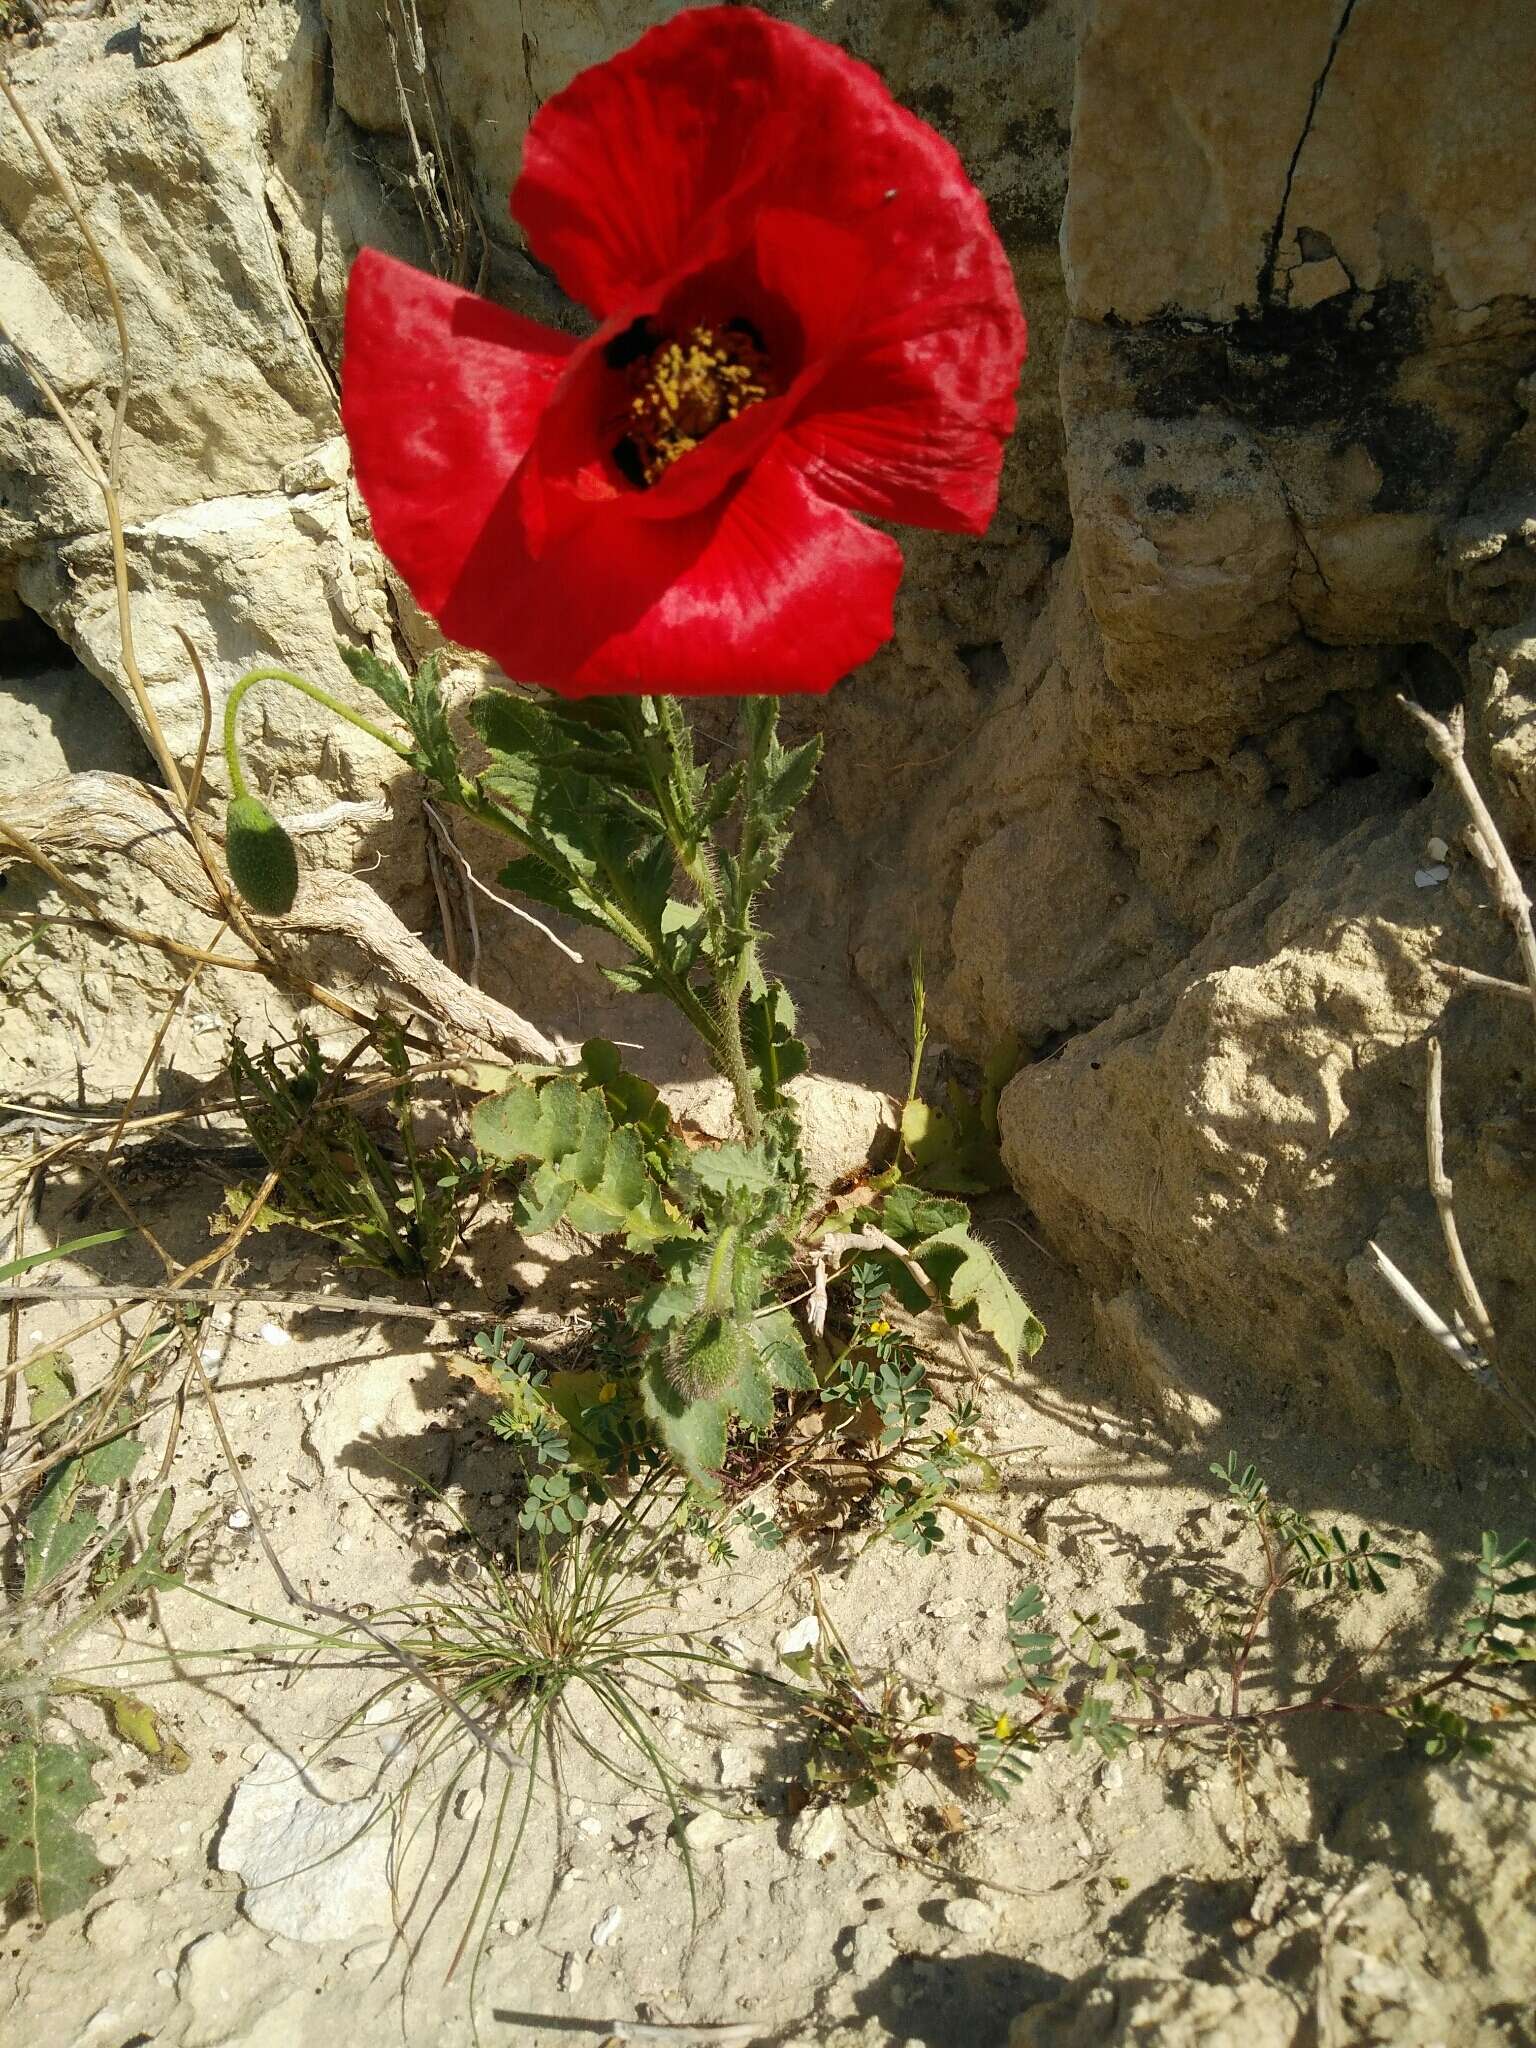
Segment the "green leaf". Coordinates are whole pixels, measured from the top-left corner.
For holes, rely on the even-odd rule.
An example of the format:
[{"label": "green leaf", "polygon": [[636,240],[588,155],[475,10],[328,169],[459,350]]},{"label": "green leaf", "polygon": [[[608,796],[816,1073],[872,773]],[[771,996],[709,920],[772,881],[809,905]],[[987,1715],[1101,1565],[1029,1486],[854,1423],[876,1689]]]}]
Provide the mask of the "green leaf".
[{"label": "green leaf", "polygon": [[169,1732],[153,1707],[134,1696],[104,1689],[98,1695],[106,1711],[114,1733],[122,1740],[156,1762],[164,1769],[178,1774],[187,1770],[190,1763],[189,1755]]},{"label": "green leaf", "polygon": [[103,1795],[92,1779],[92,1768],[103,1752],[83,1739],[72,1746],[21,1735],[0,1750],[0,1902],[26,1898],[39,1919],[48,1922],[83,1908],[107,1873],[88,1838],[75,1825],[83,1811]]},{"label": "green leaf", "polygon": [[81,1251],[121,1240],[131,1234],[130,1228],[124,1227],[99,1232],[29,1254],[0,1265],[0,1282],[7,1281],[46,1263],[69,1257]]},{"label": "green leaf", "polygon": [[[969,1214],[963,1203],[931,1197],[903,1182],[885,1194],[878,1213],[881,1227],[911,1252],[934,1283],[951,1321],[977,1324],[993,1336],[1012,1362],[1038,1351],[1046,1333],[987,1246],[973,1236]],[[924,1305],[913,1300],[914,1284],[897,1260],[882,1261],[898,1296],[911,1308]]]},{"label": "green leaf", "polygon": [[28,1515],[23,1550],[22,1596],[29,1598],[65,1572],[98,1532],[99,1524],[92,1513],[72,1508],[83,1477],[83,1460],[73,1459],[53,1469]]},{"label": "green leaf", "polygon": [[750,1065],[758,1079],[758,1091],[765,1105],[770,1107],[779,1101],[784,1087],[809,1069],[809,1055],[805,1044],[795,1034],[796,1015],[793,1002],[781,983],[771,982],[744,1004],[742,1019],[744,1043]]},{"label": "green leaf", "polygon": [[338,642],[338,651],[343,662],[357,682],[376,696],[404,723],[410,724],[411,690],[406,677],[396,665],[375,655],[369,649]]},{"label": "green leaf", "polygon": [[811,1391],[818,1385],[800,1332],[787,1309],[779,1308],[767,1315],[755,1317],[751,1325],[752,1337],[771,1381],[778,1388],[794,1391]]},{"label": "green leaf", "polygon": [[647,1163],[640,1135],[632,1125],[615,1129],[603,1095],[563,1076],[539,1086],[524,1080],[477,1105],[470,1121],[476,1145],[484,1156],[504,1163],[533,1162],[536,1168],[519,1201],[519,1225],[535,1234],[564,1217],[575,1228],[591,1235],[622,1234],[632,1247],[644,1249],[687,1232],[688,1227],[669,1215]]},{"label": "green leaf", "polygon": [[644,1410],[665,1450],[696,1485],[714,1491],[714,1477],[725,1458],[728,1411],[725,1403],[718,1399],[688,1400],[667,1379],[663,1357],[654,1357],[641,1382]]},{"label": "green leaf", "polygon": [[761,1146],[747,1148],[734,1143],[700,1147],[688,1155],[686,1177],[704,1189],[724,1196],[734,1190],[754,1194],[779,1193],[782,1183],[774,1163]]},{"label": "green leaf", "polygon": [[74,1397],[74,1388],[68,1369],[67,1354],[61,1351],[48,1351],[28,1360],[23,1367],[23,1377],[29,1393],[30,1420],[35,1429],[44,1430],[68,1405]]},{"label": "green leaf", "polygon": [[964,1203],[928,1194],[912,1184],[903,1182],[891,1188],[883,1198],[880,1209],[880,1225],[887,1233],[909,1248],[924,1239],[959,1226],[969,1227],[971,1214]]}]

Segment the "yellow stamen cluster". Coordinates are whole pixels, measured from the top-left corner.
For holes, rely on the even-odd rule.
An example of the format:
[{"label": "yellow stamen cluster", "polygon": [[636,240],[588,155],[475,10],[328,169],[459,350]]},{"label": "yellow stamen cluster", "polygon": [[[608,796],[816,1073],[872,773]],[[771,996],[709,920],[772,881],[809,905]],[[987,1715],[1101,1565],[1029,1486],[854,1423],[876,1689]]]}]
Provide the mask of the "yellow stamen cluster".
[{"label": "yellow stamen cluster", "polygon": [[764,352],[754,336],[738,325],[719,329],[700,324],[680,339],[667,340],[629,367],[632,392],[625,432],[646,485],[654,484],[676,460],[696,447],[709,433],[774,394],[775,387]]}]

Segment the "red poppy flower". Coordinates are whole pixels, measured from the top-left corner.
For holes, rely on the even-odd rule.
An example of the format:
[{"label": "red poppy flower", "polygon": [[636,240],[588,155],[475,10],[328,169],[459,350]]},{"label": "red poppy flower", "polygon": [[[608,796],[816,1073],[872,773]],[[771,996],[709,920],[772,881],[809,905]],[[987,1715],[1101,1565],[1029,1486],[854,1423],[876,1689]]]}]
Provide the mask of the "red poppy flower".
[{"label": "red poppy flower", "polygon": [[853,515],[979,533],[990,520],[1026,335],[1009,267],[982,202],[950,145],[894,101],[874,72],[808,33],[737,6],[686,11],[554,96],[532,121],[511,206],[535,255],[601,323],[586,340],[545,328],[371,250],[361,252],[348,285],[342,413],[378,541],[425,610],[454,638],[492,654],[510,676],[567,694],[823,692],[888,638],[902,558],[895,542]]}]

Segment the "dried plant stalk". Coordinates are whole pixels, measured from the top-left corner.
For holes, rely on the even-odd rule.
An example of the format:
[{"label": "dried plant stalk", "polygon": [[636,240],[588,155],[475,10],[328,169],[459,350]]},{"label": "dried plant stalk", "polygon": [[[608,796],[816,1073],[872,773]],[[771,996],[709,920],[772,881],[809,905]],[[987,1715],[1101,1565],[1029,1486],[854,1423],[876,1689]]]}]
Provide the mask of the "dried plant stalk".
[{"label": "dried plant stalk", "polygon": [[[293,909],[283,918],[262,919],[261,934],[265,949],[299,982],[310,988],[311,955],[319,941],[340,939],[357,948],[386,987],[435,1021],[449,1042],[480,1045],[546,1064],[561,1064],[564,1054],[538,1027],[450,971],[361,879],[346,873],[311,869],[305,874]],[[56,880],[65,868],[87,858],[116,855],[148,871],[182,902],[202,915],[219,918],[225,910],[188,838],[180,811],[164,794],[125,776],[95,772],[67,777],[8,799],[3,821],[8,838]],[[214,966],[240,964],[213,959]]]}]

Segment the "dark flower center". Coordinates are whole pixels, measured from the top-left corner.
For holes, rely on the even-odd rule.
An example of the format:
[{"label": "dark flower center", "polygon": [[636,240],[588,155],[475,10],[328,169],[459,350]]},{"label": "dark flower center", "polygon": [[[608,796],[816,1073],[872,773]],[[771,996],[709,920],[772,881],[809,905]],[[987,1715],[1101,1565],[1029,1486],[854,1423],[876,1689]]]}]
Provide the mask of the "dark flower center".
[{"label": "dark flower center", "polygon": [[698,323],[676,337],[662,334],[650,320],[638,320],[608,343],[604,356],[611,367],[625,371],[630,393],[621,436],[612,453],[624,477],[641,489],[655,484],[668,468],[716,429],[778,392],[761,335],[751,322],[737,318],[719,327]]}]

